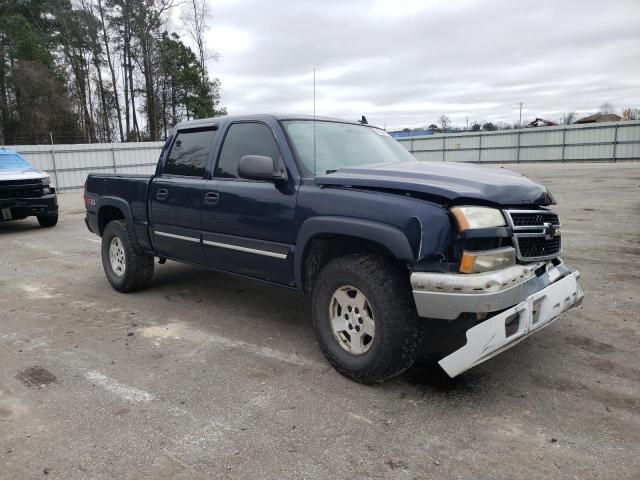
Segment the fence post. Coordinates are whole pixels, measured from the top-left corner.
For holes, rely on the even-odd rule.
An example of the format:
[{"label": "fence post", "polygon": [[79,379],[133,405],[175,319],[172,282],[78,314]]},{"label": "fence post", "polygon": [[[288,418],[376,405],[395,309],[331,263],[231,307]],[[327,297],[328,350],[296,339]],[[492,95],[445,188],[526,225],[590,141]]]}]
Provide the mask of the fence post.
[{"label": "fence post", "polygon": [[445,162],[445,150],[446,140],[445,136],[443,136],[442,141],[442,162]]},{"label": "fence post", "polygon": [[61,187],[59,182],[57,169],[55,156],[54,145],[53,141],[52,132],[50,132],[51,149],[50,153],[51,153],[52,160],[54,172],[55,183],[55,187],[58,189]]},{"label": "fence post", "polygon": [[562,144],[561,155],[561,162],[564,163],[565,161],[565,142],[567,126],[565,126],[567,125],[563,126]]},{"label": "fence post", "polygon": [[112,155],[113,169],[115,175],[117,173],[117,169],[116,158],[115,153],[114,144],[111,144],[111,151]]},{"label": "fence post", "polygon": [[479,138],[478,155],[478,161],[479,165],[481,163],[482,147],[482,134],[478,134]]},{"label": "fence post", "polygon": [[517,137],[517,154],[516,163],[519,163],[520,161],[520,154],[521,132],[522,131],[518,130]]},{"label": "fence post", "polygon": [[613,152],[613,162],[616,162],[618,137],[618,127],[619,127],[618,123],[616,123],[614,133]]}]

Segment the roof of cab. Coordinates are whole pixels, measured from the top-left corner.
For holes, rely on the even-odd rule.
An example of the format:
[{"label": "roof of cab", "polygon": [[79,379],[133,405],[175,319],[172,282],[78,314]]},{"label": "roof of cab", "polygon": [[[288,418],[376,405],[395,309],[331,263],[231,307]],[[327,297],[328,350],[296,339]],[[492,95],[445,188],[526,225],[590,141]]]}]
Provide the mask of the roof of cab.
[{"label": "roof of cab", "polygon": [[20,155],[17,151],[3,147],[0,147],[0,155],[7,154],[16,155]]},{"label": "roof of cab", "polygon": [[337,118],[308,115],[298,114],[250,114],[248,115],[239,115],[216,117],[195,120],[183,121],[176,124],[175,128],[178,129],[201,126],[206,126],[225,123],[233,121],[257,121],[274,120],[278,121],[291,120],[306,120],[327,121],[359,125],[363,125],[357,121],[351,121]]}]

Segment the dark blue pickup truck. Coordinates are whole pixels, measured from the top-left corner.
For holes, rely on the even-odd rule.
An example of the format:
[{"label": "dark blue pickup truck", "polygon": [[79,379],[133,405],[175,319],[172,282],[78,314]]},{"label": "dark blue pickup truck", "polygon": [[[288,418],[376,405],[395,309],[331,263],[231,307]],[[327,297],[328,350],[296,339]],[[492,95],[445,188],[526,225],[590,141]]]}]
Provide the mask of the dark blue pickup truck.
[{"label": "dark blue pickup truck", "polygon": [[581,304],[583,294],[577,282],[580,273],[569,271],[561,260],[560,220],[550,208],[554,199],[545,188],[509,170],[468,165],[420,162],[381,129],[353,122],[302,116],[253,115],[182,122],[173,129],[162,150],[155,175],[89,175],[85,186],[86,222],[89,229],[102,237],[102,259],[106,276],[115,290],[128,292],[148,286],[152,278],[155,257],[196,264],[307,293],[312,295],[312,319],[318,341],[329,362],[341,373],[363,383],[378,382],[404,371],[426,351],[438,356],[439,364],[452,377],[504,350],[554,321],[564,312]]}]

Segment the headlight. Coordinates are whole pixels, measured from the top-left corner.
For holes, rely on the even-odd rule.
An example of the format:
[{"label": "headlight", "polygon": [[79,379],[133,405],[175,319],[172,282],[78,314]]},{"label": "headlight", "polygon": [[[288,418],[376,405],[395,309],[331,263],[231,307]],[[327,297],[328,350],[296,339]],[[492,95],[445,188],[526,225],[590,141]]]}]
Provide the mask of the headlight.
[{"label": "headlight", "polygon": [[501,211],[497,209],[487,207],[467,206],[462,207],[455,207],[450,210],[455,218],[460,232],[464,232],[465,230],[505,226],[506,223]]},{"label": "headlight", "polygon": [[496,270],[515,265],[516,261],[515,249],[512,246],[498,249],[475,252],[464,251],[459,270],[462,273],[479,273]]},{"label": "headlight", "polygon": [[42,190],[42,194],[45,195],[51,193],[51,180],[49,174],[45,177],[41,178]]}]

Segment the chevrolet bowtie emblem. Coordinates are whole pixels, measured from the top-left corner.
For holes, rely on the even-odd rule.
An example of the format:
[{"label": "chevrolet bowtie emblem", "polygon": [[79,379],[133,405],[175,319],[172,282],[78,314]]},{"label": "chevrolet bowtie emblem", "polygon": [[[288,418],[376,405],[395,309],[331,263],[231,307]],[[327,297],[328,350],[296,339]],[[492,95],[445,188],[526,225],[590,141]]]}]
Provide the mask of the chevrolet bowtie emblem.
[{"label": "chevrolet bowtie emblem", "polygon": [[554,238],[556,236],[560,235],[560,231],[559,227],[557,227],[551,224],[552,223],[545,222],[543,225],[543,233],[545,237],[545,240],[550,240]]}]

